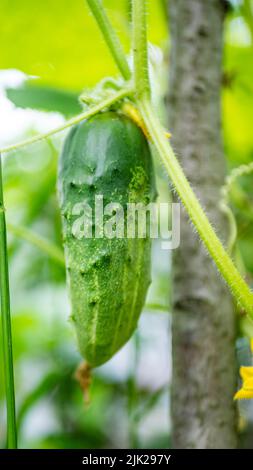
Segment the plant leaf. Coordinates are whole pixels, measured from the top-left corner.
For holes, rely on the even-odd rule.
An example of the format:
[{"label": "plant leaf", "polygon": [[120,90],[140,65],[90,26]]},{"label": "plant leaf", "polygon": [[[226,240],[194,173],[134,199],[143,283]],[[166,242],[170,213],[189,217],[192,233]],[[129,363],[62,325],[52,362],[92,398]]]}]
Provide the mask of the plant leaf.
[{"label": "plant leaf", "polygon": [[70,117],[81,112],[82,108],[78,100],[78,94],[71,92],[43,86],[31,84],[30,82],[26,82],[26,83],[17,88],[10,88],[6,89],[6,94],[9,100],[11,100],[17,107],[35,109],[45,111],[52,111],[61,113],[66,117]]}]

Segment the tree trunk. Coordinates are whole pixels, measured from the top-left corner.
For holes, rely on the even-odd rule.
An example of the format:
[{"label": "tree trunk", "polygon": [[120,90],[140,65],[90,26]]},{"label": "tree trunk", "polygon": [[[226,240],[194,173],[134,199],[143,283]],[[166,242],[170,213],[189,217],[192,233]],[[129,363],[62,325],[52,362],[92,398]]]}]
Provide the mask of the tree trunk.
[{"label": "tree trunk", "polygon": [[[217,273],[213,263],[200,242],[183,210],[181,216],[181,246],[174,254],[173,282],[174,288],[172,331],[173,369],[171,408],[173,429],[172,436],[174,448],[214,449],[221,448],[234,448],[236,444],[236,420],[233,398],[235,387],[235,321],[232,301],[227,288]],[[172,134],[172,143],[181,161],[183,167],[190,181],[220,237],[226,241],[226,223],[218,208],[220,195],[220,188],[224,181],[225,167],[221,135],[220,95],[222,79],[222,66],[223,24],[225,12],[225,2],[221,0],[169,0],[169,9],[171,41],[170,79],[169,96],[169,117]]]}]

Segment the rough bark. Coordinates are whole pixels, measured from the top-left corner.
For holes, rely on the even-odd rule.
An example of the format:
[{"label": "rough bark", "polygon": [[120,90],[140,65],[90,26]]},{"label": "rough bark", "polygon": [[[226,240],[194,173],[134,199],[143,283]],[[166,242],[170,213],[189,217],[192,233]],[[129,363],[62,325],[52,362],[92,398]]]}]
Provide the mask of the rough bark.
[{"label": "rough bark", "polygon": [[[236,447],[236,420],[233,398],[235,387],[235,354],[234,350],[235,324],[232,300],[227,289],[189,222],[187,215],[181,214],[181,245],[174,255],[174,290],[172,332],[173,370],[171,408],[173,428],[172,435],[174,448],[197,448],[201,449],[232,448]],[[220,237],[226,239],[225,222],[218,208],[220,194],[219,190],[224,180],[225,166],[221,134],[220,94],[222,79],[222,45],[223,23],[225,11],[224,4],[221,0],[169,0],[169,8],[171,43],[169,98],[169,119],[173,137],[172,142],[188,177]]]}]

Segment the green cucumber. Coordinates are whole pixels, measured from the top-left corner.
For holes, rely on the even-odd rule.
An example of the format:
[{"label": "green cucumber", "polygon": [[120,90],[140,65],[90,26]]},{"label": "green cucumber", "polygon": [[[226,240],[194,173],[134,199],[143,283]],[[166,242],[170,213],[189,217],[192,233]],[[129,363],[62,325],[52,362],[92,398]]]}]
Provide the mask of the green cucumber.
[{"label": "green cucumber", "polygon": [[76,219],[72,211],[74,204],[86,202],[94,211],[96,195],[103,195],[104,206],[110,202],[120,203],[125,210],[128,203],[147,203],[154,201],[156,194],[151,154],[147,140],[139,127],[127,117],[113,112],[105,112],[73,127],[66,138],[59,162],[58,189],[63,225],[63,237],[66,261],[67,278],[72,312],[71,316],[75,326],[80,352],[92,368],[98,366],[109,360],[128,340],[136,329],[138,320],[143,307],[150,282],[151,242],[150,238],[110,238],[87,238],[77,239],[72,233],[73,224]]}]

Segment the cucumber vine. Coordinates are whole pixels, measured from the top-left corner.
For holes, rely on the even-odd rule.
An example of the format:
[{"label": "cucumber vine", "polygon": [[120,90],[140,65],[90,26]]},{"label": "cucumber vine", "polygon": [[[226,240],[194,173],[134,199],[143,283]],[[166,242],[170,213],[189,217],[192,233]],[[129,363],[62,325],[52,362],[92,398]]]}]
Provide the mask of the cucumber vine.
[{"label": "cucumber vine", "polygon": [[[105,98],[101,97],[101,101],[93,103],[89,109],[67,121],[61,126],[46,133],[35,136],[22,142],[10,145],[0,150],[1,153],[6,153],[34,143],[38,141],[49,137],[106,109],[109,109],[116,104],[127,99],[136,107],[144,123],[152,144],[156,149],[158,155],[166,170],[200,237],[221,274],[227,283],[237,302],[252,319],[253,317],[253,293],[240,274],[226,249],[218,238],[188,181],[165,134],[164,129],[152,108],[150,83],[148,69],[148,51],[146,17],[146,0],[132,0],[132,46],[134,61],[134,69],[132,73],[119,39],[111,24],[101,1],[97,0],[87,0],[90,9],[98,25],[106,43],[124,80],[124,84],[120,90],[113,90],[109,96],[107,91]],[[6,253],[5,220],[1,200],[0,220],[1,224],[0,243],[1,253],[5,255],[1,258],[1,284],[2,314],[6,335],[4,344],[6,368],[6,383],[9,388],[9,397],[7,394],[7,406],[9,410],[8,419],[8,428],[9,446],[16,447],[14,393],[12,363],[10,344],[11,332],[10,328],[8,296],[9,292],[8,281],[8,267]],[[233,219],[225,199],[223,208],[230,218],[232,224]],[[233,245],[235,233],[233,233],[230,243],[230,252]],[[82,101],[88,102],[85,96]],[[228,185],[232,182],[228,180]]]},{"label": "cucumber vine", "polygon": [[[134,96],[137,108],[138,108],[143,119],[148,132],[160,158],[180,198],[185,206],[190,218],[197,230],[201,239],[215,263],[219,271],[227,283],[238,304],[242,307],[251,318],[253,318],[253,294],[249,287],[240,274],[228,253],[217,236],[190,185],[181,167],[169,142],[165,135],[163,128],[153,109],[150,97],[150,85],[148,73],[147,39],[146,26],[146,0],[132,0],[132,5],[133,19],[132,23],[133,37],[133,42],[132,46],[134,58]],[[115,51],[117,44],[113,42],[114,30],[110,27],[110,41],[108,41],[108,28],[105,32],[103,27],[96,17],[95,9],[93,9],[93,13],[102,32],[105,40],[114,58],[116,57]],[[98,0],[89,0],[89,4],[98,4]],[[103,8],[101,4],[99,8]],[[120,69],[119,62],[117,62]]]},{"label": "cucumber vine", "polygon": [[15,395],[14,380],[13,363],[12,340],[10,305],[9,275],[8,268],[7,242],[6,229],[6,224],[4,203],[2,177],[2,159],[0,153],[0,276],[1,298],[2,329],[2,333],[4,366],[4,375],[6,395],[7,421],[7,442],[8,448],[15,449],[17,445],[16,415],[15,410]]},{"label": "cucumber vine", "polygon": [[238,167],[233,169],[230,174],[226,178],[225,183],[221,189],[221,193],[220,208],[227,217],[229,225],[229,237],[227,243],[227,249],[230,254],[233,254],[235,247],[237,236],[237,225],[235,217],[233,212],[229,204],[230,194],[233,186],[240,177],[250,175],[253,171],[253,161],[248,164],[243,164]]}]

